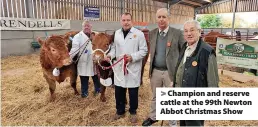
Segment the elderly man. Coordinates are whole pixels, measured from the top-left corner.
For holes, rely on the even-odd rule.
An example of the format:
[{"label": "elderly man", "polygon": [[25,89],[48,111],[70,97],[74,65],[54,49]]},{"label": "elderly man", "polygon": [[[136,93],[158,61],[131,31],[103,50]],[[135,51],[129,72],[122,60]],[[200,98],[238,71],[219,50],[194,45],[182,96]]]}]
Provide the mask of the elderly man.
[{"label": "elderly man", "polygon": [[90,39],[90,35],[92,31],[92,26],[88,21],[84,21],[82,24],[82,31],[81,31],[77,34],[74,36],[72,46],[70,53],[70,57],[73,58],[78,52],[78,66],[77,64],[78,75],[80,76],[81,86],[81,96],[82,98],[86,98],[88,95],[88,88],[89,76],[93,76],[92,77],[94,84],[95,89],[94,94],[95,95],[99,93],[100,91],[100,82],[97,75],[94,70],[93,61],[91,54],[92,52],[92,45]]},{"label": "elderly man", "polygon": [[[159,87],[172,87],[172,82],[175,69],[178,57],[179,57],[179,52],[184,42],[183,35],[181,31],[171,27],[169,27],[169,17],[168,12],[166,8],[162,8],[158,10],[157,9],[156,18],[159,27],[151,31],[149,36],[150,44],[150,67],[149,71],[150,77],[150,83],[152,91],[152,95],[151,110],[149,116],[142,124],[142,126],[149,126],[156,122],[157,122],[156,117],[156,88]],[[169,121],[169,125],[172,126],[176,126],[176,121],[172,120],[173,121]]]},{"label": "elderly man", "polygon": [[[186,42],[183,46],[182,50],[181,50],[176,69],[174,77],[174,87],[218,87],[219,80],[218,73],[217,64],[214,50],[210,45],[206,43],[200,38],[201,32],[201,28],[198,21],[192,20],[188,21],[184,24],[184,38]],[[203,120],[180,120],[180,126],[201,126],[205,125]]]},{"label": "elderly man", "polygon": [[[148,50],[146,41],[143,32],[133,27],[132,26],[132,15],[129,13],[124,13],[121,17],[121,22],[122,28],[116,31],[115,34],[114,43],[110,53],[106,56],[113,59],[114,58],[119,59],[124,57],[126,61],[122,62],[115,66],[120,70],[114,70],[114,73],[117,73],[118,76],[120,76],[120,80],[116,77],[114,81],[115,87],[116,110],[116,113],[114,117],[114,121],[125,116],[125,105],[126,91],[128,88],[129,94],[129,100],[130,110],[129,108],[130,116],[130,122],[132,123],[136,123],[137,119],[136,115],[138,106],[138,91],[140,84],[141,73],[142,63],[143,58],[147,55]],[[125,63],[128,62],[128,70],[123,63]],[[125,71],[129,71],[126,74]]]}]

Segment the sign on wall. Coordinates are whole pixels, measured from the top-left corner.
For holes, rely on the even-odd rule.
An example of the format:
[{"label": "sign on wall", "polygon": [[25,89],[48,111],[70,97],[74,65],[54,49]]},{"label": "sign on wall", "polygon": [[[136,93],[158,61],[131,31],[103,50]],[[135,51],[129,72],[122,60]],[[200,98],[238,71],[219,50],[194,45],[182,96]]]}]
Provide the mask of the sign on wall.
[{"label": "sign on wall", "polygon": [[217,38],[216,52],[217,56],[217,62],[220,64],[224,64],[231,65],[236,67],[240,67],[252,69],[258,69],[258,42],[250,41],[238,41],[230,40],[219,38]]},{"label": "sign on wall", "polygon": [[1,21],[0,24],[1,30],[51,30],[66,29],[70,29],[70,20],[58,19],[41,19],[23,18],[15,18],[1,17]]},{"label": "sign on wall", "polygon": [[84,7],[84,20],[99,20],[100,18],[100,11],[99,7]]},{"label": "sign on wall", "polygon": [[149,29],[147,28],[149,23],[147,22],[133,22],[133,26],[138,29]]}]

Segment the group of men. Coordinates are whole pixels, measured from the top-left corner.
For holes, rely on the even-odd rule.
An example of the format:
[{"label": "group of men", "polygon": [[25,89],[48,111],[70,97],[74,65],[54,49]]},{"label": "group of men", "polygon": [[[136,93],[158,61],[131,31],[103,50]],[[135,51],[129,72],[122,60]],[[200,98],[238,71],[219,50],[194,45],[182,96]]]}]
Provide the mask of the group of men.
[{"label": "group of men", "polygon": [[[152,91],[152,97],[149,116],[142,124],[144,126],[149,126],[157,122],[156,117],[156,88],[161,87],[218,87],[218,81],[219,83],[216,58],[214,49],[200,38],[201,34],[201,29],[199,24],[196,20],[192,20],[185,22],[183,32],[169,26],[169,15],[166,8],[162,8],[157,11],[156,16],[158,27],[150,32],[149,36],[150,46],[150,68],[149,70],[150,84]],[[116,111],[113,119],[116,120],[125,117],[126,92],[128,88],[129,98],[129,103],[130,123],[137,123],[138,96],[139,90],[142,64],[142,60],[148,53],[148,47],[143,32],[133,27],[132,22],[132,15],[129,13],[124,13],[121,17],[121,26],[123,27],[115,32],[114,40],[110,52],[106,55],[105,60],[109,60],[116,58],[125,57],[128,63],[128,68],[130,72],[124,76],[124,80],[114,79],[115,89]],[[96,74],[91,54],[92,52],[92,47],[90,39],[89,41],[92,26],[89,22],[85,21],[82,23],[83,30],[74,37],[71,51],[70,52],[74,54],[78,53],[80,57],[78,63],[78,71],[81,81],[81,97],[88,97],[88,84],[89,76],[92,76],[95,88],[95,93],[99,92],[100,83]],[[204,126],[204,121],[202,120],[180,120],[180,126]],[[177,123],[174,119],[168,122],[170,126],[176,126]],[[88,45],[84,48],[79,48],[84,45]],[[71,59],[75,56],[71,54]]]}]

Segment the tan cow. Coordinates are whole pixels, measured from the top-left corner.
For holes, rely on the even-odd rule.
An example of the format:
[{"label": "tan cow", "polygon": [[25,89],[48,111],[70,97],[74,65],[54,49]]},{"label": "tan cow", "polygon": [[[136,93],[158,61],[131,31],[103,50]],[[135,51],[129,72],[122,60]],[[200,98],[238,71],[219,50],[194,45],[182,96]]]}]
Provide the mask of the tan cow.
[{"label": "tan cow", "polygon": [[[38,37],[38,42],[39,42],[41,46],[40,55],[40,63],[42,67],[44,77],[49,85],[49,88],[51,96],[50,99],[53,100],[55,99],[55,92],[54,94],[56,87],[56,81],[59,83],[63,82],[67,77],[70,77],[70,84],[74,90],[75,95],[79,95],[79,94],[76,88],[77,70],[75,65],[70,58],[69,53],[68,46],[70,34],[66,34],[65,36],[63,35],[53,35],[49,37],[44,40],[39,39]],[[53,71],[55,68],[59,70],[60,74],[56,76],[53,75]]]}]

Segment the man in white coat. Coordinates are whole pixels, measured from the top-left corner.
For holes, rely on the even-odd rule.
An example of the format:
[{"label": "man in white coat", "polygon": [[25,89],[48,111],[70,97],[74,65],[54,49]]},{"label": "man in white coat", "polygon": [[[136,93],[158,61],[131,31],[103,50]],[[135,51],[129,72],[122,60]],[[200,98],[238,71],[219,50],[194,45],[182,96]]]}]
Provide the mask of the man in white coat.
[{"label": "man in white coat", "polygon": [[93,80],[95,89],[94,94],[96,94],[100,92],[100,83],[97,75],[94,68],[93,61],[91,53],[92,53],[92,43],[89,38],[92,30],[91,31],[92,27],[91,25],[88,21],[84,21],[82,24],[82,31],[81,31],[73,37],[72,47],[69,54],[71,55],[69,56],[73,59],[76,54],[78,53],[78,66],[77,64],[78,75],[80,76],[81,84],[81,97],[84,98],[88,96],[88,86],[89,76],[91,76]]},{"label": "man in white coat", "polygon": [[[109,60],[115,58],[118,60],[122,57],[126,57],[125,58],[128,63],[128,69],[123,69],[123,68],[127,68],[122,64],[125,62],[120,62],[119,64],[115,65],[115,69],[114,71],[115,75],[116,75],[114,80],[115,88],[116,109],[116,113],[114,117],[114,120],[124,117],[125,113],[125,105],[126,91],[128,87],[130,102],[129,100],[130,110],[129,108],[130,116],[130,120],[133,124],[137,122],[136,111],[138,107],[138,89],[140,85],[141,72],[142,66],[142,62],[143,58],[147,55],[148,50],[146,41],[143,32],[133,27],[132,26],[132,15],[129,13],[124,13],[121,17],[121,22],[122,28],[116,31],[115,34],[114,43],[110,52],[107,56]],[[125,73],[126,70],[129,72]]]}]

